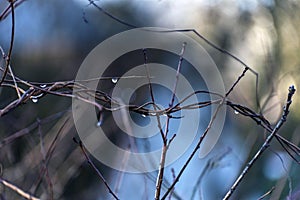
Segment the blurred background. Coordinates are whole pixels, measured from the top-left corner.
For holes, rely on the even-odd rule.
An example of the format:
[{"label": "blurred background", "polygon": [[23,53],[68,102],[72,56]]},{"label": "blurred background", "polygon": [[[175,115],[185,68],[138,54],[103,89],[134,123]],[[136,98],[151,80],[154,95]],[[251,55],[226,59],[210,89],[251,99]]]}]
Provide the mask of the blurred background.
[{"label": "blurred background", "polygon": [[[250,66],[259,76],[248,72],[229,97],[230,101],[247,106],[257,112],[261,112],[273,125],[280,119],[288,91],[288,87],[293,83],[298,90],[300,79],[300,39],[299,35],[300,29],[300,2],[295,0],[282,1],[278,0],[211,0],[207,1],[197,0],[182,1],[160,0],[100,0],[95,3],[114,16],[138,27],[163,27],[173,29],[195,29],[218,46],[231,52]],[[71,98],[48,95],[35,102],[29,102],[11,111],[0,119],[0,175],[24,190],[43,199],[51,199],[52,193],[54,199],[113,199],[106,188],[86,161],[79,147],[71,139],[78,136],[71,117]],[[60,81],[74,80],[78,69],[89,52],[100,43],[111,36],[131,28],[110,18],[86,0],[48,1],[26,0],[15,9],[15,36],[11,64],[14,74],[24,80],[42,83]],[[171,199],[222,199],[244,166],[260,147],[266,136],[266,132],[251,119],[236,113],[228,108],[223,133],[213,151],[206,158],[195,157],[176,186]],[[274,188],[273,192],[265,199],[300,199],[300,166],[284,150],[275,139],[271,146],[255,164],[234,194],[233,199],[256,199]],[[116,171],[102,164],[90,156],[120,199],[153,199],[157,172],[142,174],[132,174]],[[207,49],[221,73],[227,91],[243,70],[242,66],[231,58],[204,44],[202,39],[192,36]],[[299,146],[299,134],[300,104],[298,92],[296,92],[286,124],[280,129],[279,134]],[[0,44],[6,53],[10,46],[11,15],[0,21]],[[189,149],[184,156],[165,170],[164,192],[173,179],[172,168],[177,173],[191,151]],[[15,89],[2,87],[0,91],[0,103],[1,109],[17,98]],[[0,199],[22,199],[17,193],[0,184]],[[9,4],[5,0],[0,1],[0,12],[4,11]],[[25,134],[11,141],[8,137],[16,133]],[[114,127],[109,130],[116,134]],[[261,110],[256,102],[258,98]],[[114,137],[115,142],[119,137]]]}]

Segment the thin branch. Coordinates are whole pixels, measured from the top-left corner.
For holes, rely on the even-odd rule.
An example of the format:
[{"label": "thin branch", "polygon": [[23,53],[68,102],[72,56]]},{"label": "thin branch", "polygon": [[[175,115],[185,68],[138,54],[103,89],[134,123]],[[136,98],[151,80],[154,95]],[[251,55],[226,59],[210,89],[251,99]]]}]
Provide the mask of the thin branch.
[{"label": "thin branch", "polygon": [[177,68],[174,86],[172,93],[172,97],[170,103],[169,102],[169,107],[172,108],[175,100],[177,87],[178,85],[179,78],[181,66],[182,66],[183,56],[185,51],[186,45],[185,41],[182,45],[182,50],[181,48],[180,56]]},{"label": "thin branch", "polygon": [[[42,167],[40,171],[39,176],[35,182],[33,191],[37,191],[36,190],[39,186],[42,180],[42,178],[44,175],[45,172],[46,174],[46,178],[48,175],[48,169],[47,167],[54,152],[56,148],[57,144],[57,142],[60,136],[63,132],[67,123],[70,119],[71,118],[67,118],[62,124],[56,134],[49,147],[45,156],[45,160],[43,160],[43,163],[44,167]],[[53,200],[53,196],[52,192],[53,192],[52,184],[51,180],[48,180],[47,179],[50,190],[51,197]]]},{"label": "thin branch", "polygon": [[258,200],[262,200],[269,195],[274,191],[275,187],[273,186],[270,190],[260,197],[259,196]]},{"label": "thin branch", "polygon": [[211,129],[212,125],[216,118],[219,111],[223,104],[223,102],[220,104],[219,104],[210,121],[207,127],[204,132],[201,136],[196,146],[181,169],[177,176],[171,185],[161,199],[162,200],[164,200],[173,189],[176,184],[179,180],[183,173],[194,156],[200,147],[200,146],[202,143],[202,142],[206,136],[209,130]]},{"label": "thin branch", "polygon": [[192,194],[190,199],[193,200],[195,198],[196,192],[198,188],[201,188],[201,185],[200,185],[205,175],[211,170],[212,170],[217,167],[222,160],[223,159],[228,155],[231,150],[229,147],[227,150],[214,157],[210,158],[206,163],[197,180],[196,183],[193,188]]},{"label": "thin branch", "polygon": [[57,113],[56,113],[47,117],[43,119],[38,122],[37,121],[33,123],[27,127],[16,132],[5,138],[1,141],[0,142],[0,149],[4,146],[11,143],[12,142],[18,138],[19,138],[31,133],[31,132],[39,126],[39,124],[45,124],[55,120],[56,119],[61,118],[59,117],[64,116],[62,115],[68,111],[62,111]]},{"label": "thin branch", "polygon": [[12,77],[14,84],[16,92],[18,96],[18,98],[21,98],[20,92],[18,86],[17,85],[17,81],[16,83],[15,77],[13,73],[10,64],[8,68],[9,68],[9,71]]},{"label": "thin branch", "polygon": [[[164,33],[173,32],[191,32],[201,39],[207,44],[213,48],[226,55],[230,57],[245,67],[245,70],[249,70],[255,75],[256,93],[256,103],[259,110],[260,110],[260,104],[258,98],[258,74],[255,70],[250,67],[243,61],[236,56],[225,49],[222,48],[218,46],[209,40],[197,31],[198,30],[192,29],[183,29],[163,30],[156,30],[144,28],[140,28],[142,30],[152,32],[162,32],[160,33],[166,32]],[[89,0],[90,4],[97,8],[98,10],[117,22],[127,26],[131,28],[139,28],[138,26],[132,24],[122,20],[106,11],[92,0]]]},{"label": "thin branch", "polygon": [[[159,200],[164,174],[165,163],[167,152],[168,147],[167,140],[167,135],[168,137],[170,118],[168,114],[167,116],[165,128],[163,140],[163,146],[162,150],[160,163],[158,173],[156,184],[155,196],[155,200]],[[169,104],[169,108],[170,110],[173,106],[175,100],[176,92],[177,87],[179,79],[179,75],[183,59],[183,56],[185,51],[186,43],[183,43],[181,51],[179,57],[180,55],[179,60],[177,68],[176,77],[174,84],[174,89],[173,87],[172,96]]]},{"label": "thin branch", "polygon": [[[172,184],[164,195],[162,199],[162,200],[166,198],[169,193],[170,193],[172,189],[179,180],[179,179],[192,159],[200,147],[200,146],[202,143],[208,132],[211,128],[213,123],[215,120],[220,109],[226,101],[226,97],[230,94],[235,85],[241,80],[241,77],[245,76],[246,68],[234,83],[230,90],[226,93],[225,97],[223,98],[221,102],[216,109],[207,127],[204,132],[201,136],[196,146],[191,154],[181,169],[178,175]],[[247,64],[246,67],[247,69]]]},{"label": "thin branch", "polygon": [[243,77],[244,77],[246,73],[249,69],[248,67],[245,67],[242,73],[234,83],[231,87],[226,94],[227,97],[231,92],[232,92],[234,88],[242,78]]},{"label": "thin branch", "polygon": [[[9,4],[3,11],[0,15],[0,21],[4,20],[12,11],[11,7]],[[27,0],[15,0],[14,3],[15,1],[14,6],[14,8],[16,8],[24,2]]]},{"label": "thin branch", "polygon": [[0,183],[1,183],[5,186],[11,189],[16,192],[24,198],[28,199],[29,200],[40,200],[39,198],[35,197],[28,193],[23,190],[17,186],[4,179],[0,177]]},{"label": "thin branch", "polygon": [[[158,111],[156,110],[160,108],[158,107],[157,107],[155,103],[155,99],[153,91],[152,82],[151,84],[150,74],[147,62],[148,62],[148,59],[146,49],[143,49],[144,60],[144,64],[146,71],[148,82],[150,95],[152,102],[152,104],[154,111]],[[156,121],[157,119],[158,126],[161,136],[163,140],[164,142],[165,140],[165,138],[164,133],[162,129],[160,118],[160,116],[159,115],[155,115],[156,117]]]},{"label": "thin branch", "polygon": [[79,141],[75,138],[73,138],[74,142],[79,145],[80,148],[85,157],[88,162],[88,163],[93,169],[97,174],[98,176],[105,185],[111,195],[117,200],[119,200],[119,199],[110,187],[108,183],[107,182],[104,177],[87,154],[87,153],[81,141]]},{"label": "thin branch", "polygon": [[[45,171],[46,175],[46,180],[48,184],[50,196],[50,200],[53,200],[53,185],[50,177],[49,172],[46,161],[47,160],[46,157],[44,142],[42,131],[41,124],[39,123],[38,131],[40,138],[40,150],[42,157],[42,167]],[[36,121],[40,122],[39,120]]]},{"label": "thin branch", "polygon": [[289,108],[292,102],[292,97],[294,94],[296,90],[293,85],[289,87],[289,91],[287,101],[285,107],[284,105],[283,113],[281,118],[274,129],[273,130],[271,134],[267,137],[265,141],[261,147],[251,160],[248,163],[242,172],[233,185],[227,193],[223,199],[224,200],[225,200],[229,199],[239,184],[251,168],[255,162],[270,145],[270,143],[273,138],[276,134],[280,128],[284,123],[286,120],[287,116],[289,112]]},{"label": "thin branch", "polygon": [[123,20],[122,20],[111,14],[107,11],[101,7],[97,5],[94,1],[95,0],[89,0],[89,3],[95,7],[100,11],[109,17],[118,22],[129,27],[133,28],[137,28],[138,27],[133,25],[129,23],[128,23]]},{"label": "thin branch", "polygon": [[[198,109],[215,104],[219,104],[223,97],[219,94],[213,92],[200,90],[192,93],[181,100],[171,108],[163,109],[159,108],[154,102],[148,102],[139,106],[137,105],[121,105],[107,94],[100,91],[93,91],[80,84],[73,81],[67,81],[63,82],[61,81],[49,83],[32,83],[24,81],[17,77],[15,77],[17,83],[18,82],[26,85],[30,88],[28,90],[24,90],[18,86],[18,89],[22,94],[21,98],[13,101],[0,111],[0,117],[6,114],[11,110],[33,98],[38,99],[43,97],[48,94],[70,98],[76,98],[90,104],[95,105],[99,108],[109,111],[114,111],[126,108],[134,112],[146,115],[155,115],[158,121],[158,126],[163,138],[165,133],[162,130],[159,118],[160,115],[166,115],[172,118],[170,114],[185,109]],[[269,132],[273,130],[269,122],[265,119],[263,115],[254,111],[247,107],[227,100],[226,104],[242,115],[249,117]],[[299,161],[291,152],[295,153],[298,156],[300,156],[300,148],[298,147],[281,136],[276,134],[276,138],[282,147],[286,150],[290,157],[298,163],[300,163]],[[220,100],[199,102],[192,104],[181,106],[179,106],[192,96],[200,93],[219,96]],[[101,101],[104,103],[103,106],[89,99],[89,96]],[[15,88],[14,84],[9,84],[5,83],[1,85],[4,86]],[[150,80],[149,78],[151,99],[154,99]],[[104,107],[104,104],[114,104],[117,107]],[[245,69],[234,84],[235,85],[241,78],[245,72]],[[147,105],[153,105],[154,111],[146,108]],[[74,94],[72,95],[69,93],[73,90]]]},{"label": "thin branch", "polygon": [[164,174],[165,161],[168,147],[166,144],[163,144],[163,146],[161,156],[160,162],[159,169],[157,177],[155,193],[155,200],[159,200],[160,196],[161,189],[163,180]]},{"label": "thin branch", "polygon": [[12,17],[12,21],[11,36],[10,45],[9,49],[8,54],[6,57],[6,64],[5,69],[2,76],[0,83],[0,87],[3,82],[5,78],[9,68],[10,64],[11,56],[14,42],[15,26],[15,20],[14,3],[15,1],[14,0],[10,0],[11,13]]},{"label": "thin branch", "polygon": [[[171,168],[171,171],[173,180],[173,182],[176,177],[175,171],[174,168]],[[169,200],[172,200],[172,196],[175,189],[174,187],[170,193],[169,198]]]}]

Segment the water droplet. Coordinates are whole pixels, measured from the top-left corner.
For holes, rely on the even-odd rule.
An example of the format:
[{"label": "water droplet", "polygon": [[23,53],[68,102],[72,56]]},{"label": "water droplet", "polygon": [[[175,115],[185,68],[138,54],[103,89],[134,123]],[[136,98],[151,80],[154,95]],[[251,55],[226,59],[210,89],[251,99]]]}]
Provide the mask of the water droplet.
[{"label": "water droplet", "polygon": [[145,118],[147,116],[144,114],[142,114],[142,117]]},{"label": "water droplet", "polygon": [[44,88],[48,85],[44,84],[39,86],[42,88]]},{"label": "water droplet", "polygon": [[234,110],[235,115],[236,114],[238,114],[240,113],[236,110]]},{"label": "water droplet", "polygon": [[38,99],[37,98],[33,98],[31,99],[33,103],[37,103],[38,101]]},{"label": "water droplet", "polygon": [[113,84],[117,83],[118,79],[119,78],[113,78],[111,79],[112,83],[115,83]]},{"label": "water droplet", "polygon": [[102,120],[101,120],[97,122],[96,126],[99,127],[102,125]]}]

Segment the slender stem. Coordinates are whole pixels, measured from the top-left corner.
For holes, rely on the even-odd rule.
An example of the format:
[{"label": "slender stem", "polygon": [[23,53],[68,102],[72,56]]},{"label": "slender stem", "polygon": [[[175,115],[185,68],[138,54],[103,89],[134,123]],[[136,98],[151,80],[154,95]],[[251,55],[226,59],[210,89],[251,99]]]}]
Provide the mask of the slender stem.
[{"label": "slender stem", "polygon": [[81,141],[78,141],[74,138],[73,137],[74,142],[78,144],[87,161],[88,161],[88,163],[93,169],[97,174],[98,176],[105,185],[111,195],[117,200],[119,200],[119,198],[117,196],[113,191],[107,182],[102,174],[95,165],[88,155]]},{"label": "slender stem", "polygon": [[292,97],[296,90],[295,90],[294,86],[290,86],[287,100],[286,104],[284,108],[283,113],[281,118],[274,129],[273,130],[271,134],[267,137],[265,141],[261,147],[254,156],[248,163],[240,175],[236,180],[232,186],[223,199],[224,200],[226,200],[230,198],[230,197],[236,189],[237,187],[256,161],[269,146],[271,141],[278,131],[283,124],[286,120],[287,116],[289,112],[289,108],[292,102]]},{"label": "slender stem", "polygon": [[12,50],[14,42],[15,25],[15,20],[14,3],[15,1],[14,0],[10,0],[11,13],[12,17],[12,21],[11,36],[10,45],[7,57],[6,58],[6,64],[5,69],[2,76],[0,83],[0,87],[3,82],[6,76],[6,75],[8,72],[9,67],[11,58]]},{"label": "slender stem", "polygon": [[37,198],[26,192],[20,188],[15,185],[11,183],[6,180],[5,180],[0,177],[0,183],[1,183],[5,186],[11,189],[16,192],[24,198],[28,199],[29,200],[40,200],[40,198]]},{"label": "slender stem", "polygon": [[[146,70],[148,81],[149,88],[151,100],[152,100],[153,106],[154,111],[158,111],[156,110],[158,109],[155,103],[155,99],[153,91],[152,83],[151,82],[149,69],[147,63],[148,58],[147,55],[146,49],[143,49],[144,61],[144,65]],[[162,138],[165,143],[165,138],[164,133],[162,129],[160,118],[159,114],[158,116],[157,114],[156,117],[158,125],[159,130]]]},{"label": "slender stem", "polygon": [[169,102],[169,106],[171,109],[173,105],[175,100],[176,92],[179,79],[179,76],[182,63],[183,59],[183,55],[185,51],[186,43],[184,42],[182,46],[182,49],[180,53],[180,57],[177,68],[176,74],[176,78],[174,86],[172,93],[172,97],[170,103]]},{"label": "slender stem", "polygon": [[[170,117],[168,114],[167,117],[164,135],[163,138],[163,145],[160,163],[159,168],[156,185],[155,196],[155,200],[159,200],[164,174],[165,162],[167,153],[168,145],[167,138],[169,130]],[[169,109],[172,109],[175,99],[177,86],[178,84],[180,71],[183,59],[183,56],[185,51],[186,43],[184,42],[181,49],[180,56],[177,68],[176,77],[175,84],[174,82],[174,87],[172,92],[172,96],[169,105]]]},{"label": "slender stem", "polygon": [[159,168],[159,172],[157,178],[156,185],[155,196],[155,200],[159,200],[160,196],[161,189],[164,175],[164,171],[166,155],[168,147],[166,146],[168,145],[163,145],[162,151],[160,164]]},{"label": "slender stem", "polygon": [[216,118],[219,111],[223,104],[223,100],[222,103],[217,107],[215,112],[206,129],[202,135],[201,136],[196,146],[181,169],[177,176],[171,185],[161,199],[162,200],[166,199],[166,198],[173,189],[176,184],[179,180],[181,176],[194,156],[200,147],[201,144],[204,139],[208,133],[208,132],[211,128],[212,125]]}]

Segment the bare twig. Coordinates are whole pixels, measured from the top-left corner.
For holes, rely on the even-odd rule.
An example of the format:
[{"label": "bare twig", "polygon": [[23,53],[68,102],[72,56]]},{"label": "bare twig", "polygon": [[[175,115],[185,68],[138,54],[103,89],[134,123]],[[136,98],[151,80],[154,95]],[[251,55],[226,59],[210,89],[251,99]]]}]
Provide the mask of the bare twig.
[{"label": "bare twig", "polygon": [[[144,60],[144,64],[146,71],[148,82],[149,89],[151,100],[152,100],[152,104],[154,111],[158,111],[156,110],[159,109],[157,105],[156,107],[155,100],[155,99],[154,95],[151,81],[150,76],[151,78],[149,70],[147,63],[148,60],[147,53],[146,49],[143,49]],[[155,114],[158,125],[159,130],[163,141],[165,141],[165,138],[163,130],[161,125],[160,116]]]},{"label": "bare twig", "polygon": [[58,140],[60,136],[63,132],[67,123],[68,122],[70,118],[67,118],[62,124],[57,132],[50,145],[45,156],[45,159],[43,159],[43,166],[40,170],[39,176],[35,182],[33,191],[36,191],[40,184],[44,175],[45,172],[46,174],[46,178],[50,191],[50,196],[52,200],[53,198],[53,185],[49,176],[48,171],[48,165],[56,148]]},{"label": "bare twig", "polygon": [[[163,145],[162,150],[160,163],[158,173],[156,184],[155,196],[155,200],[159,200],[162,184],[163,179],[164,175],[165,161],[167,153],[168,146],[167,139],[169,130],[169,126],[170,118],[168,114],[167,116],[165,128],[163,140]],[[183,56],[185,51],[186,43],[183,43],[182,48],[180,54],[176,75],[176,79],[174,83],[174,87],[172,92],[172,96],[169,105],[169,109],[171,109],[172,108],[174,104],[177,86],[179,79],[179,75],[183,59]]]},{"label": "bare twig", "polygon": [[228,154],[231,150],[229,147],[227,150],[214,157],[210,158],[206,163],[198,178],[196,183],[194,187],[193,188],[192,194],[190,199],[193,200],[195,198],[196,192],[198,187],[201,188],[200,184],[206,174],[211,170],[212,170],[218,166],[222,159],[224,159]]},{"label": "bare twig", "polygon": [[[0,21],[4,20],[12,11],[11,7],[9,4],[3,11],[0,15]],[[15,0],[14,3],[15,1],[14,6],[14,8],[16,8],[24,2],[27,0]]]},{"label": "bare twig", "polygon": [[5,186],[11,189],[16,192],[24,198],[28,199],[29,200],[40,200],[39,198],[35,197],[28,193],[23,190],[17,186],[4,179],[0,177],[0,183],[1,183]]},{"label": "bare twig", "polygon": [[212,117],[207,127],[204,132],[201,136],[196,146],[193,150],[191,154],[189,156],[186,162],[185,162],[183,166],[179,172],[177,176],[166,192],[161,199],[164,200],[172,190],[185,170],[192,159],[200,147],[200,146],[202,143],[202,142],[206,136],[209,130],[211,129],[212,125],[216,118],[219,111],[222,106],[222,104],[220,104],[217,108]]},{"label": "bare twig", "polygon": [[12,19],[11,36],[10,45],[9,49],[8,54],[6,57],[6,64],[5,69],[2,76],[0,83],[0,87],[3,82],[5,78],[9,68],[10,64],[11,56],[14,42],[15,26],[15,20],[14,3],[15,1],[14,0],[10,0],[10,4],[11,10]]},{"label": "bare twig", "polygon": [[182,49],[179,55],[180,55],[180,56],[177,68],[174,86],[172,93],[172,95],[169,105],[170,108],[172,108],[175,100],[177,87],[178,85],[179,78],[181,66],[182,66],[183,56],[185,51],[186,45],[185,41],[182,45]]},{"label": "bare twig", "polygon": [[176,178],[172,184],[164,195],[162,199],[162,200],[165,199],[172,190],[172,189],[179,180],[179,179],[192,159],[200,147],[204,139],[208,133],[212,126],[217,116],[219,111],[224,104],[226,100],[226,98],[230,93],[233,89],[236,84],[241,80],[241,77],[243,77],[245,73],[245,69],[243,72],[234,83],[230,90],[226,93],[225,97],[222,98],[222,100],[217,107],[208,125],[198,141],[197,145],[194,148],[192,152],[185,163],[184,164]]},{"label": "bare twig", "polygon": [[281,118],[274,129],[273,130],[271,134],[267,137],[265,141],[261,147],[251,160],[248,163],[242,172],[233,185],[227,193],[223,199],[224,200],[225,200],[229,199],[231,195],[232,195],[236,188],[248,172],[255,162],[269,146],[271,141],[280,128],[286,120],[287,116],[289,112],[289,108],[292,102],[292,97],[296,90],[293,85],[289,87],[289,91],[287,101],[285,107],[284,105],[283,113]]},{"label": "bare twig", "polygon": [[28,134],[29,134],[35,129],[40,125],[38,124],[45,124],[55,120],[56,119],[60,118],[67,111],[62,111],[58,113],[56,113],[45,118],[40,120],[33,123],[27,127],[14,133],[0,141],[0,149],[4,146],[12,142],[18,138],[19,138]]},{"label": "bare twig", "polygon": [[[293,198],[293,193],[297,193],[297,189],[295,188],[294,192],[293,190],[292,183],[293,183],[294,177],[291,176],[293,175],[289,173],[292,167],[292,163],[289,161],[283,160],[280,156],[279,158],[283,168],[285,172],[286,170],[286,176],[283,177],[279,180],[277,182],[275,186],[275,188],[271,195],[269,199],[273,199],[280,196],[286,187],[284,186],[288,185],[289,191],[289,195],[285,198],[288,200],[294,200],[298,198],[296,197]],[[295,130],[291,139],[291,141],[295,144],[299,144],[300,140],[298,130]]]},{"label": "bare twig", "polygon": [[[173,167],[171,170],[173,180],[173,182],[176,177],[175,171]],[[173,199],[172,198],[172,195],[175,189],[174,187],[170,193],[169,198],[169,200]]]},{"label": "bare twig", "polygon": [[274,191],[275,187],[272,187],[270,190],[260,197],[259,196],[258,200],[262,200],[269,195]]},{"label": "bare twig", "polygon": [[[164,33],[173,32],[189,32],[193,33],[207,44],[213,48],[226,55],[230,57],[239,63],[243,66],[244,66],[246,71],[248,70],[255,75],[256,79],[254,80],[256,80],[255,85],[256,83],[256,103],[259,110],[260,110],[260,104],[258,98],[258,74],[255,70],[250,67],[243,61],[225,49],[222,48],[218,46],[209,40],[197,31],[198,30],[192,29],[182,29],[162,30],[156,30],[144,28],[141,28],[141,30],[153,32],[166,32]],[[90,4],[97,8],[98,10],[117,22],[122,24],[131,28],[139,28],[139,27],[133,24],[127,22],[113,15],[95,3],[94,0],[89,0]],[[232,89],[235,86],[233,85]],[[231,92],[230,90],[229,93]]]},{"label": "bare twig", "polygon": [[90,158],[89,157],[87,154],[87,153],[81,141],[79,141],[75,138],[73,138],[74,142],[79,145],[80,148],[85,157],[89,164],[97,174],[98,176],[105,185],[111,195],[117,200],[119,200],[119,199],[110,187],[109,185],[101,173]]},{"label": "bare twig", "polygon": [[137,27],[129,23],[125,22],[125,21],[118,18],[107,11],[101,7],[97,5],[94,1],[95,0],[88,0],[90,4],[97,8],[98,10],[102,12],[109,17],[116,21],[117,21],[122,24],[132,28],[137,28]]},{"label": "bare twig", "polygon": [[[249,117],[253,120],[259,125],[261,126],[267,131],[271,133],[272,133],[273,129],[267,119],[265,119],[263,115],[254,112],[254,111],[247,107],[242,105],[236,104],[230,101],[227,101],[227,105],[229,106],[242,115]],[[280,144],[283,148],[296,163],[300,164],[300,162],[291,152],[295,153],[299,158],[300,154],[300,148],[296,145],[286,139],[282,136],[276,133],[275,132],[275,137]]]},{"label": "bare twig", "polygon": [[[123,105],[113,99],[107,94],[100,91],[93,91],[80,84],[73,81],[61,81],[49,83],[31,83],[27,81],[24,81],[17,77],[15,77],[16,81],[30,87],[26,91],[18,86],[18,89],[22,94],[21,98],[15,100],[10,103],[0,111],[0,117],[8,113],[8,112],[31,99],[36,99],[41,98],[48,94],[70,98],[76,98],[90,104],[95,105],[100,110],[102,109],[110,111],[114,111],[126,108],[134,112],[146,115],[152,115],[156,116],[158,122],[158,126],[162,136],[164,139],[164,133],[161,127],[160,119],[160,115],[166,115],[170,117],[172,116],[170,114],[181,110],[190,109],[198,109],[215,104],[219,104],[222,100],[222,95],[212,92],[199,90],[188,95],[171,108],[161,109],[153,102],[154,99],[150,80],[149,78],[150,95],[151,93],[152,102],[148,102],[142,105]],[[264,117],[262,114],[256,112],[245,106],[226,100],[226,104],[231,107],[242,115],[249,117],[269,132],[273,130],[269,122]],[[287,153],[298,163],[300,163],[296,157],[291,153],[294,153],[298,156],[300,156],[300,148],[298,147],[281,136],[276,133],[275,137]],[[181,106],[184,102],[192,96],[201,93],[215,95],[220,97],[220,100],[199,102],[192,104]],[[89,99],[89,96],[101,101],[103,105]],[[15,88],[14,84],[5,83],[1,85]],[[241,79],[245,72],[244,70],[234,85]],[[114,107],[105,107],[104,103],[115,105]],[[145,107],[152,104],[153,106],[153,111]],[[74,94],[72,95],[69,93],[73,90]],[[150,76],[149,71],[146,75]],[[230,91],[234,90],[232,86]],[[137,77],[129,77],[133,79]]]},{"label": "bare twig", "polygon": [[9,66],[9,71],[11,75],[15,86],[16,92],[18,96],[18,98],[21,98],[20,92],[18,86],[17,85],[17,81],[16,83],[15,77],[13,73],[10,64]]},{"label": "bare twig", "polygon": [[[262,115],[245,106],[237,104],[226,99],[229,94],[233,91],[235,87],[244,76],[249,71],[256,76],[256,97],[258,108],[260,109],[257,96],[258,74],[241,60],[226,50],[219,47],[204,37],[194,29],[187,29],[163,31],[156,32],[190,32],[196,35],[213,48],[229,56],[241,64],[244,68],[243,73],[238,78],[227,92],[225,96],[208,91],[197,91],[180,100],[175,106],[174,103],[180,68],[183,57],[181,56],[178,65],[175,84],[171,100],[167,109],[161,109],[156,105],[151,82],[149,70],[147,66],[147,59],[146,52],[144,49],[145,63],[151,98],[151,101],[141,105],[124,105],[120,104],[107,94],[100,91],[94,91],[80,83],[92,81],[111,77],[102,77],[88,80],[72,81],[63,81],[50,83],[35,83],[22,80],[14,76],[10,66],[11,56],[14,39],[14,9],[18,4],[26,0],[10,0],[10,4],[8,8],[4,10],[0,17],[0,21],[11,12],[12,16],[12,29],[11,42],[8,55],[4,57],[6,61],[5,68],[0,70],[4,72],[0,82],[0,86],[15,88],[19,98],[11,102],[0,111],[0,117],[8,113],[13,109],[25,103],[29,100],[38,99],[50,94],[62,97],[78,99],[84,102],[92,105],[102,110],[114,111],[126,108],[137,113],[148,115],[152,115],[156,117],[163,142],[162,152],[159,171],[156,183],[155,199],[159,199],[161,190],[163,183],[164,175],[165,160],[168,148],[175,136],[168,140],[169,124],[170,119],[174,118],[171,114],[181,110],[188,109],[198,109],[217,104],[218,106],[207,128],[199,140],[192,154],[184,164],[178,175],[174,179],[172,184],[168,189],[163,198],[164,199],[169,195],[173,193],[175,185],[200,146],[200,145],[210,129],[216,117],[221,106],[226,105],[237,111],[243,115],[249,117],[266,130],[271,133],[269,137],[273,135],[269,140],[275,137],[292,158],[298,162],[296,158],[292,154],[300,155],[300,151],[298,147],[281,136],[276,133],[281,125],[273,129],[267,119]],[[189,97],[201,93],[218,95],[220,99],[213,101],[196,102],[188,105],[183,105]],[[0,144],[0,148],[18,138],[29,133],[38,126],[38,122],[4,139]],[[113,193],[108,184],[100,172],[96,167],[88,156],[81,142],[74,141],[78,143],[85,157],[90,165],[97,173],[115,199],[118,199],[116,193]],[[122,20],[111,14],[96,4],[93,0],[89,0],[90,4],[94,6],[99,10],[114,20],[133,29],[138,27]],[[57,137],[54,142],[54,146],[51,146],[46,157],[45,170],[47,167],[47,163],[51,157],[55,147]],[[167,116],[166,130],[163,131],[160,121],[162,114]],[[89,97],[94,97],[98,102],[91,101]],[[290,102],[285,108],[287,115]],[[7,75],[11,76],[12,80],[7,80]],[[145,27],[143,31],[154,31],[146,28]],[[153,105],[153,109],[148,108],[149,105]],[[21,88],[20,85],[26,87],[27,89]],[[40,149],[43,153],[43,144]],[[268,147],[269,143],[267,143],[264,148]],[[286,119],[282,119],[283,123]],[[41,174],[45,174],[44,170]],[[46,87],[41,87],[42,84]],[[261,150],[261,153],[265,150]],[[182,53],[184,52],[184,47]]]},{"label": "bare twig", "polygon": [[[50,199],[53,200],[53,185],[50,177],[48,168],[46,162],[46,154],[44,145],[44,141],[42,131],[41,124],[39,123],[38,131],[40,138],[40,147],[41,151],[40,149],[42,156],[42,167],[45,171],[46,175],[46,180],[48,184],[49,189]],[[40,122],[39,120],[36,121]]]}]

